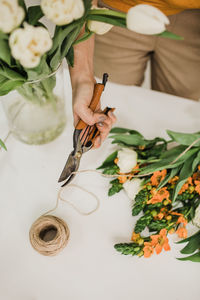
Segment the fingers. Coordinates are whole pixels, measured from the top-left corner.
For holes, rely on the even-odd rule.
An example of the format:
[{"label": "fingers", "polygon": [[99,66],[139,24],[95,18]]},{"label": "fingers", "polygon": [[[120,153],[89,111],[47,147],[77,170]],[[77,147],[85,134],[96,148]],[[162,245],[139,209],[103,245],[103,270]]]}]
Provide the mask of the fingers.
[{"label": "fingers", "polygon": [[108,114],[108,118],[103,122],[100,122],[96,124],[97,127],[100,133],[100,137],[99,135],[95,140],[94,144],[94,148],[96,148],[100,147],[101,143],[105,140],[111,129],[113,124],[116,122],[116,117],[111,110]]}]

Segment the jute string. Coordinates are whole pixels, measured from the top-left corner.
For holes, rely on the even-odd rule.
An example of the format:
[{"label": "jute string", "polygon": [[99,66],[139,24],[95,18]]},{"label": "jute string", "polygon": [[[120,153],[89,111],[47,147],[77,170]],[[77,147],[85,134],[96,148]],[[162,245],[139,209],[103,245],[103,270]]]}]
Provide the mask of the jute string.
[{"label": "jute string", "polygon": [[[95,194],[80,186],[76,184],[69,184],[64,187],[61,187],[58,193],[55,207],[45,213],[34,222],[30,229],[29,236],[31,244],[36,251],[43,255],[50,256],[54,256],[64,249],[69,239],[70,233],[69,229],[65,221],[60,218],[50,215],[49,214],[55,211],[58,207],[59,201],[63,201],[73,207],[79,214],[84,215],[89,215],[95,212],[99,207],[100,203],[99,199]],[[87,212],[82,211],[71,202],[63,198],[62,192],[71,187],[76,188],[89,194],[96,199],[96,204],[95,208]]]},{"label": "jute string", "polygon": [[[34,222],[30,229],[29,236],[31,244],[36,251],[43,255],[48,256],[54,256],[63,250],[67,244],[69,239],[70,233],[69,229],[65,221],[55,216],[48,214],[55,211],[59,205],[59,201],[62,201],[73,207],[79,214],[84,215],[89,215],[95,212],[99,207],[100,203],[99,199],[95,194],[80,186],[75,184],[70,184],[60,189],[58,193],[55,207],[45,213]],[[89,194],[96,199],[96,207],[92,210],[88,212],[83,212],[71,202],[63,198],[62,194],[63,190],[70,187],[77,188]],[[90,169],[73,172],[73,174],[77,174],[89,172],[93,172],[99,174],[104,177],[109,178],[115,178],[120,177],[125,175],[123,174],[115,174],[111,175],[107,174],[104,174],[100,171]],[[186,153],[198,142],[200,141],[200,138],[198,138],[190,145],[173,161],[170,163],[173,164],[176,162]],[[139,175],[132,175],[136,178],[143,177],[153,174],[153,172],[145,174]],[[4,140],[4,143],[8,138],[11,132],[10,131]]]}]

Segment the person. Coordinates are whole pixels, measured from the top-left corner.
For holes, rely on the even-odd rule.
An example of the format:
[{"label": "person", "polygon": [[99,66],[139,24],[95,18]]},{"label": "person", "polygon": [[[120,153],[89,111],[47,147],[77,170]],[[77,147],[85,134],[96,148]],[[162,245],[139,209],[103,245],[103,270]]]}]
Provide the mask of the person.
[{"label": "person", "polygon": [[[107,136],[116,118],[114,114],[110,112],[107,117],[100,112],[100,104],[95,113],[88,108],[92,97],[95,80],[94,75],[101,77],[104,72],[109,73],[109,80],[118,83],[128,85],[136,85],[140,86],[143,82],[145,70],[148,60],[151,60],[151,81],[152,89],[171,94],[196,100],[200,99],[200,86],[199,82],[200,74],[200,0],[148,0],[144,1],[140,0],[102,0],[97,3],[100,6],[127,12],[130,7],[139,4],[149,4],[158,8],[168,16],[170,23],[168,30],[183,37],[183,40],[174,40],[161,37],[138,34],[129,30],[124,28],[114,27],[106,34],[102,36],[96,36],[96,41],[93,37],[86,41],[75,46],[75,63],[74,68],[70,68],[70,72],[73,95],[73,105],[74,123],[76,124],[79,118],[91,125],[96,124],[100,132],[100,136],[96,139],[94,147],[98,148]],[[92,2],[96,5],[97,1]]]}]

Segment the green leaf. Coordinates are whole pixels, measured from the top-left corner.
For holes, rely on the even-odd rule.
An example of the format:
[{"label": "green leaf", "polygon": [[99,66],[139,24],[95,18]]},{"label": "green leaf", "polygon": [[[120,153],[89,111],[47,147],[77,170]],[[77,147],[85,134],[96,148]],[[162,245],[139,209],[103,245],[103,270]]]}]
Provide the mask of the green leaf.
[{"label": "green leaf", "polygon": [[5,79],[4,82],[1,82],[0,89],[0,96],[6,95],[7,94],[11,91],[24,84],[24,82],[19,80],[13,80]]},{"label": "green leaf", "polygon": [[[195,140],[200,139],[200,134],[196,133],[184,133],[176,132],[168,130],[167,131],[168,135],[175,141],[180,144],[188,146],[192,144]],[[199,141],[193,146],[195,147],[199,147],[200,145],[200,141]]]},{"label": "green leaf", "polygon": [[117,156],[118,152],[119,151],[115,151],[111,154],[110,154],[102,164],[101,166],[96,169],[102,169],[114,164],[114,161]]},{"label": "green leaf", "polygon": [[109,23],[107,24],[112,24],[112,25],[121,27],[126,28],[126,20],[122,18],[118,18],[110,16],[97,15],[93,15],[89,14],[87,17],[87,20],[92,20],[100,22]]},{"label": "green leaf", "polygon": [[184,38],[183,37],[168,31],[165,31],[159,34],[158,35],[158,36],[166,38],[174,39],[175,40],[184,40]]},{"label": "green leaf", "polygon": [[195,170],[198,165],[200,161],[200,150],[197,154],[196,158],[194,160],[192,166],[192,168],[195,172]]},{"label": "green leaf", "polygon": [[67,62],[70,67],[73,67],[74,65],[74,50],[73,45],[69,50],[67,56],[66,55]]},{"label": "green leaf", "polygon": [[165,220],[153,220],[148,226],[148,228],[152,231],[159,231],[164,228],[166,228],[167,224],[167,221]]},{"label": "green leaf", "polygon": [[0,62],[0,75],[1,75],[9,79],[14,80],[20,80],[25,82],[26,80],[26,78],[24,77],[19,73],[15,71],[7,66],[6,65],[6,64],[1,61]]},{"label": "green leaf", "polygon": [[88,39],[95,33],[93,32],[85,32],[83,36],[79,39],[76,40],[73,45],[76,45],[87,40]]},{"label": "green leaf", "polygon": [[69,50],[75,41],[79,34],[81,30],[83,24],[79,24],[81,25],[76,26],[66,37],[63,42],[61,46],[61,60],[65,57],[67,56]]},{"label": "green leaf", "polygon": [[2,39],[0,39],[0,59],[1,59],[9,65],[11,64],[11,54],[8,42],[8,40]]},{"label": "green leaf", "polygon": [[[173,192],[172,201],[172,202],[175,201],[176,197],[177,197],[178,193],[183,185],[186,181],[192,174],[198,163],[198,160],[194,166],[193,162],[195,158],[196,154],[194,154],[186,160],[181,169],[179,177],[179,180],[178,180]],[[186,155],[188,153],[187,151]]]},{"label": "green leaf", "polygon": [[117,174],[118,170],[119,172],[119,167],[117,165],[113,165],[104,169],[103,174],[114,175],[112,174]]},{"label": "green leaf", "polygon": [[162,158],[162,159],[171,157],[172,161],[173,160],[186,149],[186,147],[182,145],[181,145],[174,147],[169,150],[166,151],[161,154],[160,158]]},{"label": "green leaf", "polygon": [[114,179],[116,180],[113,180],[109,183],[111,183],[111,186],[108,192],[108,196],[111,196],[119,192],[123,189],[123,185],[120,183],[119,183],[118,179]]},{"label": "green leaf", "polygon": [[114,135],[109,137],[111,138],[117,141],[117,142],[121,142],[131,146],[131,145],[134,146],[145,146],[146,144],[145,140],[142,138],[144,137],[142,137],[137,134],[123,134],[119,135]]},{"label": "green leaf", "polygon": [[163,159],[158,162],[149,165],[149,166],[142,168],[142,170],[140,173],[141,175],[147,173],[152,173],[159,170],[167,169],[171,169],[176,167],[182,164],[189,158],[198,151],[198,148],[193,148],[188,151],[180,158],[174,163],[172,165],[172,163],[177,156],[178,155],[171,156],[167,158]]},{"label": "green leaf", "polygon": [[7,151],[7,149],[3,141],[0,139],[0,147],[1,147],[5,150]]},{"label": "green leaf", "polygon": [[188,243],[180,252],[183,254],[191,254],[196,251],[196,250],[200,248],[200,232],[199,235],[196,236],[196,238],[191,239]]},{"label": "green leaf", "polygon": [[185,257],[181,258],[177,258],[178,260],[183,261],[188,261],[186,260],[194,262],[200,262],[200,251],[190,256]]},{"label": "green leaf", "polygon": [[28,23],[34,26],[34,24],[35,26],[38,22],[43,16],[44,15],[42,10],[41,9],[40,5],[35,5],[37,6],[32,6],[28,8]]},{"label": "green leaf", "polygon": [[111,129],[110,133],[121,134],[126,133],[135,134],[141,137],[142,137],[144,136],[140,133],[138,131],[125,128],[117,127],[115,127]]}]

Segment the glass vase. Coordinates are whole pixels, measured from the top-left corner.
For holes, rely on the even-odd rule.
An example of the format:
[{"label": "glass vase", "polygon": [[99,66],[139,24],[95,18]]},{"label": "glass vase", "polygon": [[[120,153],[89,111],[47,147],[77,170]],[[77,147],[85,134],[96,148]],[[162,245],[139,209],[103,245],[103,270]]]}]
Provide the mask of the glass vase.
[{"label": "glass vase", "polygon": [[28,81],[24,84],[8,94],[2,97],[4,110],[8,120],[10,130],[17,139],[28,144],[44,144],[50,142],[60,135],[65,127],[66,122],[66,118],[64,96],[64,86],[63,67],[60,67],[58,71],[40,79],[29,82]]}]

